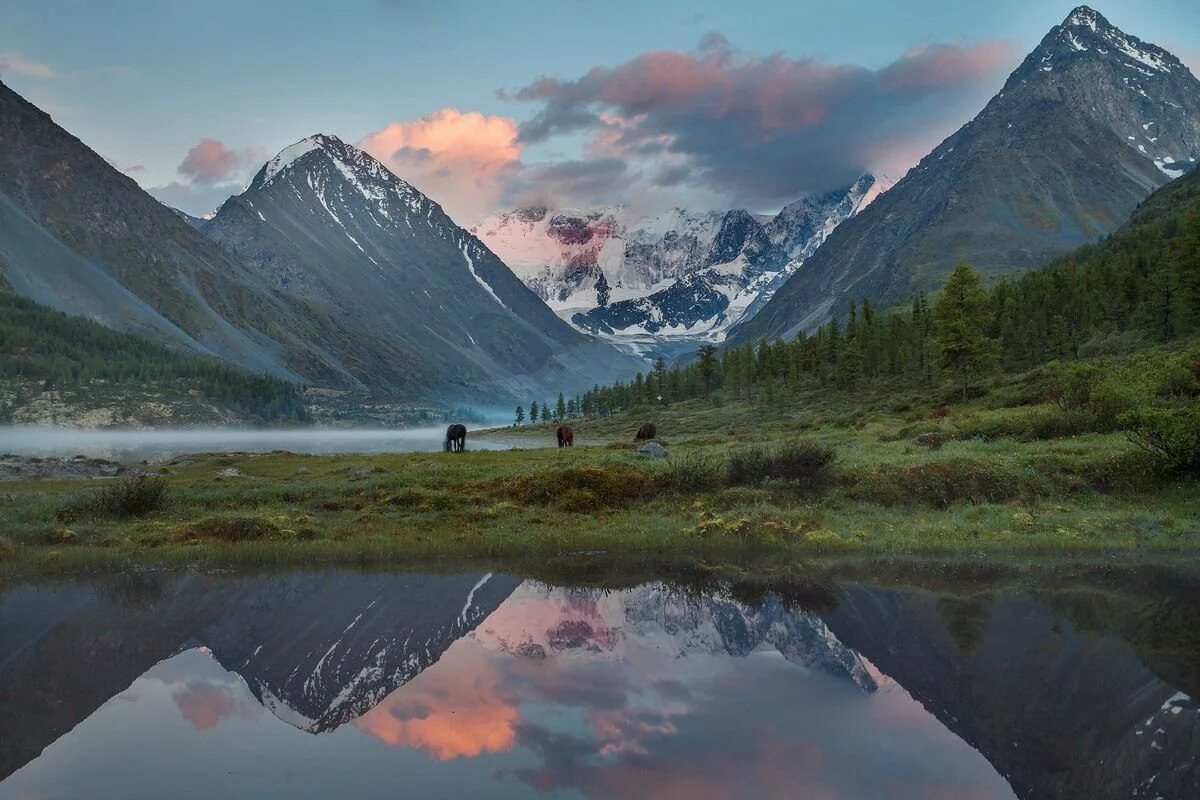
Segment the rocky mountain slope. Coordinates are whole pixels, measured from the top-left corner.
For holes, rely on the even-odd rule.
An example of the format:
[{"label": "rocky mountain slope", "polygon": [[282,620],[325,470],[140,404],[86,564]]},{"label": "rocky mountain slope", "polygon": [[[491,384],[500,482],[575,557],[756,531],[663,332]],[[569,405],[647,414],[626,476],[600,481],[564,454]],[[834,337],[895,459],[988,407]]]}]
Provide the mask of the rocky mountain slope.
[{"label": "rocky mountain slope", "polygon": [[[1023,798],[1116,798],[1193,797],[1200,788],[1200,763],[1193,757],[1200,739],[1200,705],[1155,674],[1121,641],[1074,628],[1068,619],[1027,598],[1011,596],[965,601],[939,600],[921,593],[856,587],[847,589],[836,610],[822,616],[837,637],[903,686],[951,730],[980,751]],[[1158,598],[1148,604],[1150,619],[1168,618],[1171,603]],[[952,632],[946,618],[959,620]]]},{"label": "rocky mountain slope", "polygon": [[764,219],[742,210],[700,213],[677,209],[649,218],[636,218],[629,209],[620,207],[588,211],[525,208],[492,217],[471,229],[505,260],[529,287],[561,316],[580,329],[640,352],[651,352],[674,340],[692,347],[696,341],[721,341],[727,328],[762,305],[794,270],[810,256],[837,225],[859,212],[890,184],[867,174],[851,187],[805,198],[788,206],[773,218]]},{"label": "rocky mountain slope", "polygon": [[34,106],[0,83],[0,248],[0,285],[53,308],[193,352],[215,356],[243,368],[313,385],[443,401],[507,402],[536,393],[578,389],[628,376],[642,363],[572,329],[555,316],[478,241],[448,220],[441,208],[363,154],[327,136],[304,140],[265,166],[247,192],[225,203],[222,216],[201,225],[224,249],[195,227],[200,223],[163,206]]},{"label": "rocky mountain slope", "polygon": [[369,155],[331,136],[316,135],[289,146],[263,166],[245,192],[229,199],[200,230],[274,287],[328,313],[341,326],[364,333],[358,343],[363,349],[386,348],[407,371],[424,375],[430,389],[450,396],[502,400],[539,392],[580,389],[600,380],[621,378],[638,368],[637,361],[571,329],[514,276],[506,266],[475,237],[455,224],[439,205],[396,176]]},{"label": "rocky mountain slope", "polygon": [[1200,156],[1200,82],[1173,54],[1118,30],[1095,10],[1081,5],[1044,37],[977,117],[939,145],[877,202],[835,232],[759,313],[730,333],[732,342],[791,335],[841,313],[850,299],[865,296],[885,302],[902,300],[918,289],[935,289],[957,260],[968,259],[989,278],[1034,266],[1116,229],[1149,193],[1193,167]]},{"label": "rocky mountain slope", "polygon": [[841,643],[818,616],[789,609],[775,595],[754,607],[726,598],[681,592],[661,583],[651,583],[618,592],[551,587],[532,581],[523,583],[470,635],[490,648],[519,657],[538,658],[623,659],[630,641],[637,640],[679,659],[701,654],[743,657],[765,648],[773,649],[791,663],[848,680],[865,692],[875,692],[877,684],[859,655]]},{"label": "rocky mountain slope", "polygon": [[136,332],[178,347],[219,357],[251,370],[289,378],[338,383],[353,380],[334,362],[320,357],[319,341],[342,332],[329,329],[325,320],[273,290],[239,262],[220,251],[185,222],[7,86],[0,84],[0,203],[0,278],[18,293],[69,314],[86,316],[113,328]]}]

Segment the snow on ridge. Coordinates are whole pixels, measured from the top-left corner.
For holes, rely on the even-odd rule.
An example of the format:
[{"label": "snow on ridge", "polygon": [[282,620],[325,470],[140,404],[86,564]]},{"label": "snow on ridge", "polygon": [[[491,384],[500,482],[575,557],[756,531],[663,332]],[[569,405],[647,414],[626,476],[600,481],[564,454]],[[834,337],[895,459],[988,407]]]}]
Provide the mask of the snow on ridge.
[{"label": "snow on ridge", "polygon": [[323,148],[322,136],[320,134],[307,137],[281,150],[278,154],[268,161],[264,167],[259,185],[264,186],[271,182],[274,178],[286,170],[299,159],[311,152]]},{"label": "snow on ridge", "polygon": [[499,297],[491,286],[478,273],[475,268],[474,261],[469,252],[470,246],[470,241],[464,241],[461,247],[468,269],[475,279],[501,307],[508,311],[512,311]]}]

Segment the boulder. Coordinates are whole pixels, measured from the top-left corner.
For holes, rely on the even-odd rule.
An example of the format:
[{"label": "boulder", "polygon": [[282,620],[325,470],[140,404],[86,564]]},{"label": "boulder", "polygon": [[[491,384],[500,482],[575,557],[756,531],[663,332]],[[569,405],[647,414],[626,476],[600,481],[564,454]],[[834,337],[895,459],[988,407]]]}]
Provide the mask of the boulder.
[{"label": "boulder", "polygon": [[667,458],[669,454],[666,448],[656,442],[651,441],[637,448],[635,452],[642,455],[654,458]]}]

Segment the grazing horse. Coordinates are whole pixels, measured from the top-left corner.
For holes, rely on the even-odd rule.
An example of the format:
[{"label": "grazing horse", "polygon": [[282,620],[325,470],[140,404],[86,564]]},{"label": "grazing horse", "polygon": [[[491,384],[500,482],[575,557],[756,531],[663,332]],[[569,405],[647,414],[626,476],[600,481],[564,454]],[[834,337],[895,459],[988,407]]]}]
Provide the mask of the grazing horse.
[{"label": "grazing horse", "polygon": [[566,447],[573,447],[574,433],[571,427],[561,426],[556,429],[556,434],[559,448]]},{"label": "grazing horse", "polygon": [[645,422],[638,430],[635,437],[635,441],[643,441],[656,439],[657,433],[656,425],[652,422]]},{"label": "grazing horse", "polygon": [[448,426],[444,446],[445,452],[463,452],[465,448],[466,435],[467,431],[463,424],[456,423]]}]

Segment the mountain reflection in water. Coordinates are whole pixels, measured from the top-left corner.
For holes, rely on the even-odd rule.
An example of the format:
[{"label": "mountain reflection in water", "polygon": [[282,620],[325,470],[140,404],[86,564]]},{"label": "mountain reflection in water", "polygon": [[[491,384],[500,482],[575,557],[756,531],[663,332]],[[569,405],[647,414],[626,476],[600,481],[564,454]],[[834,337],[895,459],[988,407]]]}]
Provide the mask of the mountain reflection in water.
[{"label": "mountain reflection in water", "polygon": [[255,576],[137,573],[83,583],[7,586],[0,605],[0,797],[307,797],[352,796],[791,797],[983,798],[1024,797],[1196,797],[1199,784],[1200,713],[1195,702],[1196,652],[1166,636],[1145,635],[1143,612],[1169,628],[1196,623],[1198,578],[1184,573],[1149,600],[1135,581],[1119,621],[1090,588],[973,594],[849,584],[750,593],[674,580],[614,590],[552,585],[502,574],[421,575],[339,572]]}]

